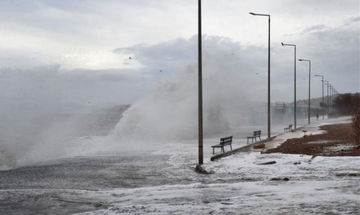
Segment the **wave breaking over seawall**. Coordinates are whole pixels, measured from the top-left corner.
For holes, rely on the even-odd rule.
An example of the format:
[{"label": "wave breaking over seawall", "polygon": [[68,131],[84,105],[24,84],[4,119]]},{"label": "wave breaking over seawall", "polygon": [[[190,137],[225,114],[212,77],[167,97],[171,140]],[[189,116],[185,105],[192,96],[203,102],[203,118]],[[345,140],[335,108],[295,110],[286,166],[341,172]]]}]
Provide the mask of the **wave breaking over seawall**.
[{"label": "wave breaking over seawall", "polygon": [[[152,96],[140,101],[129,108],[124,114],[124,116],[117,125],[113,134],[116,138],[123,139],[138,139],[174,140],[195,138],[197,134],[198,104],[197,103],[197,69],[196,65],[190,65],[183,70],[173,74],[169,77],[159,83]],[[217,134],[226,132],[232,127],[248,121],[247,117],[251,102],[245,93],[245,89],[249,87],[248,83],[244,82],[239,74],[239,71],[217,62],[209,60],[204,69],[203,79],[204,85],[203,93],[204,105],[204,133],[208,136],[213,136]]]}]

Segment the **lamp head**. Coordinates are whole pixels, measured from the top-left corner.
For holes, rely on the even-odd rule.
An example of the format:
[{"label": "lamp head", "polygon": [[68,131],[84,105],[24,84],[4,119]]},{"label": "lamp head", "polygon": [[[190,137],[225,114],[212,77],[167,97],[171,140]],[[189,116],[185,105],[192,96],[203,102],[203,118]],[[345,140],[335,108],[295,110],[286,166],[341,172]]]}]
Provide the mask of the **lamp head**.
[{"label": "lamp head", "polygon": [[281,45],[284,46],[284,44],[285,43],[281,42]]},{"label": "lamp head", "polygon": [[255,15],[257,15],[255,13],[251,12],[248,14]]}]

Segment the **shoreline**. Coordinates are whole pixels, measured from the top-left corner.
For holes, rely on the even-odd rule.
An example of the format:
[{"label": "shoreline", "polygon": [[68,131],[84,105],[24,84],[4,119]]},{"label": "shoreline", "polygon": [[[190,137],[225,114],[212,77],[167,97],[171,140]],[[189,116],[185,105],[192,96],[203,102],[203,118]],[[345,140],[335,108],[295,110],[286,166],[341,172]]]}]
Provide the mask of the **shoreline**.
[{"label": "shoreline", "polygon": [[319,129],[324,132],[317,134],[304,135],[303,137],[297,138],[290,138],[288,139],[277,147],[268,149],[261,152],[268,154],[273,153],[296,154],[301,154],[317,156],[360,156],[360,144],[356,144],[353,138],[353,131],[350,123],[343,123],[341,124],[331,124],[320,126]]}]

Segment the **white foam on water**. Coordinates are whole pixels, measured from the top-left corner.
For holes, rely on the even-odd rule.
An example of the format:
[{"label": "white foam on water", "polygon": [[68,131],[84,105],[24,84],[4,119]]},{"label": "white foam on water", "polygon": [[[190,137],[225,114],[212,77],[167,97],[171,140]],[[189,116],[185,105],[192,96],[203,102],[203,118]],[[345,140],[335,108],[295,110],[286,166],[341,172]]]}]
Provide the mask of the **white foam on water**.
[{"label": "white foam on water", "polygon": [[[336,173],[351,172],[360,172],[360,160],[356,157],[317,157],[310,162],[311,156],[275,154],[267,155],[256,153],[244,153],[218,161],[205,164],[208,169],[216,172],[212,175],[203,177],[212,178],[213,182],[201,182],[185,184],[155,186],[142,188],[105,190],[88,194],[107,205],[107,209],[100,209],[92,212],[78,213],[82,214],[130,214],[134,213],[141,214],[174,214],[241,213],[261,214],[265,211],[269,214],[288,213],[315,214],[328,212],[339,213],[354,213],[359,210],[360,197],[359,180],[355,177],[337,177]],[[273,165],[258,165],[259,163],[273,160],[277,163]],[[272,181],[271,178],[279,178],[279,181]],[[282,181],[285,176],[290,181]]]}]

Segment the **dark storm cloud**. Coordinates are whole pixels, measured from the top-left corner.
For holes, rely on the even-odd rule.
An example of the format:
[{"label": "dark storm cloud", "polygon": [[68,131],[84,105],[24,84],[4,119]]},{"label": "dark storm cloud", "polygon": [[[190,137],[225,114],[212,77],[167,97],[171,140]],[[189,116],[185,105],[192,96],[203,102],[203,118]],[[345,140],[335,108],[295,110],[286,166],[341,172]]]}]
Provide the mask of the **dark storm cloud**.
[{"label": "dark storm cloud", "polygon": [[[86,45],[99,43],[105,40],[101,35],[110,35],[115,32],[108,29],[121,29],[125,26],[134,26],[127,23],[122,27],[118,21],[139,19],[142,24],[145,20],[138,17],[115,17],[111,12],[114,7],[100,7],[104,5],[110,6],[119,1],[108,1],[99,5],[98,1],[52,1],[46,0],[28,2],[30,1],[1,1],[0,16],[4,16],[3,24],[11,29],[17,28],[34,34],[34,38],[58,38],[56,45],[69,47],[65,54],[72,53],[74,46],[94,34],[97,36],[91,39]],[[319,18],[303,30],[298,33],[292,33],[291,42],[298,44],[298,56],[312,58],[313,62],[314,72],[326,74],[329,80],[342,91],[358,91],[359,51],[359,16],[347,19],[342,26],[334,27],[328,23],[322,24]],[[71,79],[71,82],[115,82],[135,83],[134,78],[154,76],[150,85],[155,85],[158,78],[174,72],[191,63],[196,63],[197,55],[197,41],[196,36],[189,39],[182,38],[165,42],[161,42],[151,45],[141,44],[123,48],[115,49],[114,53],[125,55],[124,64],[130,66],[140,63],[140,68],[126,70],[113,68],[114,64],[105,64],[100,67],[114,69],[84,69],[70,70],[64,75],[57,74],[52,77],[42,73],[44,79],[55,80],[55,76],[62,80]],[[259,45],[245,45],[223,37],[211,36],[204,39],[204,62],[220,60],[238,70],[247,78],[254,78],[253,83],[263,83],[266,78],[266,48]],[[339,15],[352,11],[359,5],[359,1],[312,1],[308,0],[290,1],[278,0],[275,4],[268,1],[250,1],[243,3],[249,8],[262,2],[274,10],[274,19],[278,16],[275,12],[291,13],[295,12],[301,14],[301,19],[307,19],[309,14],[322,17],[327,12],[335,21]],[[283,93],[285,89],[291,89],[292,51],[280,46],[280,42],[273,39],[272,50],[272,78],[274,94],[281,100],[289,100],[291,95]],[[35,61],[40,65],[59,63],[58,55],[53,56],[51,62],[48,58],[54,50],[51,42],[49,46],[44,41],[44,47],[51,47],[39,55],[36,51],[29,51],[24,44],[32,44],[14,40],[14,47],[20,43],[21,48],[4,48],[0,57],[5,65],[20,65],[24,64],[23,68]],[[156,7],[161,8],[168,6],[181,7],[190,2],[176,1],[177,4],[170,4],[165,1],[122,1],[121,6],[141,6],[148,10],[152,11],[151,15],[158,14]],[[69,68],[80,68],[83,64],[103,56],[100,55],[85,61],[77,61]],[[39,31],[25,30],[29,27],[39,28],[43,30],[48,30],[51,34],[38,34]],[[131,29],[123,28],[128,35],[139,34],[138,27]],[[303,65],[299,64],[299,80],[306,79]],[[217,10],[218,3],[214,1],[208,4],[210,12],[212,4]],[[234,8],[241,5],[235,1],[229,1]],[[254,85],[262,90],[266,88],[264,84]],[[76,35],[81,39],[75,40],[72,35]],[[15,31],[11,36],[23,33]],[[103,25],[110,22],[114,24],[110,26]],[[114,61],[121,61],[120,57],[114,59]],[[23,75],[32,80],[31,75]],[[203,25],[209,27],[209,22]],[[83,54],[89,54],[86,49]],[[100,93],[104,90],[94,90]],[[248,16],[247,12],[240,11]],[[221,9],[218,14],[223,14]],[[110,10],[109,14],[103,13]],[[79,58],[82,59],[82,51]],[[59,33],[54,36],[53,32]],[[147,41],[138,41],[143,43]],[[342,76],[338,74],[347,74]]]},{"label": "dark storm cloud", "polygon": [[313,59],[315,68],[314,72],[324,74],[326,78],[334,84],[340,92],[352,92],[359,91],[360,87],[360,40],[359,35],[360,29],[359,25],[348,25],[346,21],[345,24],[335,28],[324,28],[312,32],[299,42],[303,49],[302,53],[304,57],[308,57]]},{"label": "dark storm cloud", "polygon": [[[359,91],[359,58],[359,28],[356,24],[358,17],[351,19],[352,25],[345,25],[350,21],[346,21],[341,25],[337,27],[329,27],[322,25],[309,26],[299,33],[294,35],[294,41],[298,46],[298,58],[310,58],[313,62],[313,74],[322,74],[341,92],[354,92]],[[236,69],[242,74],[244,78],[257,83],[265,83],[254,85],[254,88],[265,89],[266,67],[266,47],[242,45],[230,39],[213,36],[204,36],[204,62],[211,60],[225,63]],[[179,39],[154,45],[139,45],[125,48],[115,49],[114,52],[119,53],[126,53],[136,59],[149,70],[157,72],[160,68],[164,68],[170,72],[174,72],[179,68],[191,62],[196,62],[197,55],[196,48],[197,41],[196,36],[187,40],[183,39]],[[293,82],[292,67],[293,63],[292,50],[283,47],[278,43],[272,43],[272,74],[273,92],[275,100],[290,100],[292,93],[285,93],[293,89]],[[302,63],[298,62],[298,78],[299,98],[306,98],[308,74],[306,65]],[[320,96],[317,80],[313,80],[314,89],[313,96]]]}]

